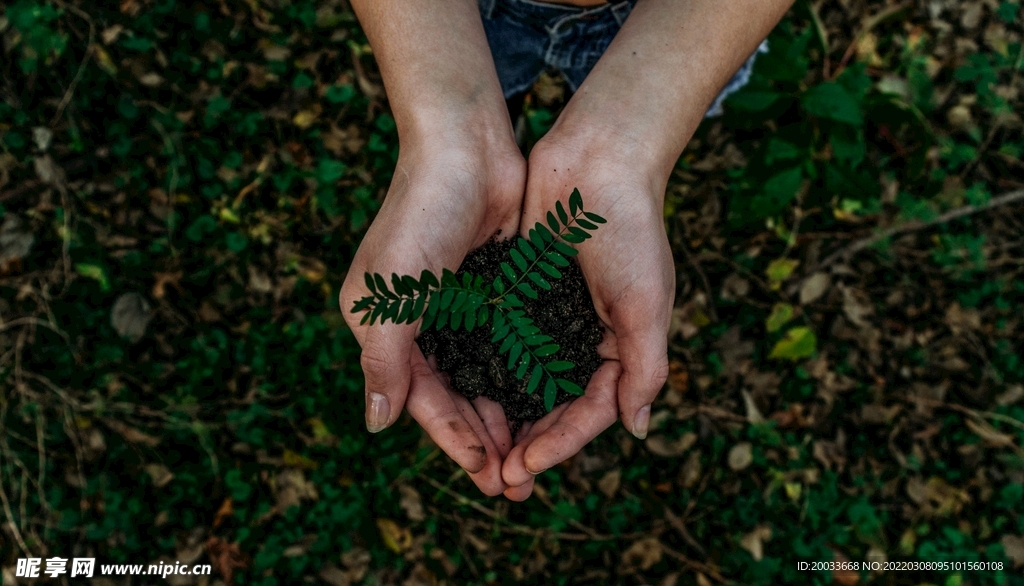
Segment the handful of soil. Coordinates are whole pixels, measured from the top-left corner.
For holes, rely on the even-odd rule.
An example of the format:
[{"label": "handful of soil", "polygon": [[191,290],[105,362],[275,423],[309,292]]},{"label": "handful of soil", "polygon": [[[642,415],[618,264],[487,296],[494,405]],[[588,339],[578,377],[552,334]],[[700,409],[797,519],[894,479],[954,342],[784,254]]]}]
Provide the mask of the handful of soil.
[{"label": "handful of soil", "polygon": [[[537,420],[546,414],[541,389],[529,395],[526,391],[530,373],[520,380],[507,367],[507,357],[499,353],[499,345],[491,342],[491,327],[479,327],[470,332],[432,329],[422,332],[417,341],[424,355],[434,355],[441,370],[449,375],[452,388],[471,400],[482,395],[501,404],[514,432],[526,421]],[[562,279],[550,279],[551,290],[539,290],[537,300],[520,296],[524,304],[523,311],[543,333],[551,336],[561,349],[551,358],[573,362],[576,367],[559,375],[585,389],[591,377],[602,362],[596,349],[602,338],[602,330],[584,278],[575,259],[570,259],[570,265],[561,268]],[[465,272],[483,277],[486,284],[501,274],[500,263],[508,259],[513,240],[492,241],[468,254],[456,274],[460,279]],[[558,389],[555,405],[563,403],[575,396]]]}]

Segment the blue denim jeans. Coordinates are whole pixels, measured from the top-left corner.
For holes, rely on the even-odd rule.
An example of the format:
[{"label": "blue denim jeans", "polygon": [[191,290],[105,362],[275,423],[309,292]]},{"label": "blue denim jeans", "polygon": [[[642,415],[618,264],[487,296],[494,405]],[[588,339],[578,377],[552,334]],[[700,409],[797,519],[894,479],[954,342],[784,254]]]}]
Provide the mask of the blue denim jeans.
[{"label": "blue denim jeans", "polygon": [[[544,70],[557,70],[563,75],[571,91],[576,91],[607,48],[635,5],[636,0],[617,0],[595,7],[581,7],[526,0],[478,0],[485,29],[505,98],[509,99],[528,91]],[[749,79],[757,53],[768,51],[766,40],[735,74],[709,108],[706,117],[722,114],[722,103],[725,98],[745,85]]]}]

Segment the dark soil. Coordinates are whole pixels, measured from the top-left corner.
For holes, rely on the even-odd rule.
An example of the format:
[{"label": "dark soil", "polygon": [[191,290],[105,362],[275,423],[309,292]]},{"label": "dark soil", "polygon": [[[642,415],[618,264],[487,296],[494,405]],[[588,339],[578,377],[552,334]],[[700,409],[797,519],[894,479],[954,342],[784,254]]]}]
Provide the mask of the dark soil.
[{"label": "dark soil", "polygon": [[[489,323],[470,332],[431,329],[422,333],[417,340],[425,355],[434,355],[440,369],[449,375],[452,389],[471,399],[482,395],[500,403],[515,432],[524,421],[533,421],[545,415],[542,388],[531,394],[526,393],[530,372],[520,381],[513,371],[507,369],[507,355],[498,355],[499,345],[490,343],[492,335]],[[591,377],[601,363],[596,347],[602,338],[602,330],[585,281],[577,263],[573,259],[568,267],[559,268],[563,275],[562,279],[548,279],[552,286],[550,291],[538,290],[538,299],[532,300],[520,295],[525,305],[524,310],[542,332],[553,337],[561,350],[545,360],[566,360],[575,363],[575,368],[559,375],[585,389]],[[500,272],[500,263],[509,261],[508,253],[513,241],[492,241],[469,254],[456,274],[461,278],[464,272],[482,276],[489,284]],[[556,399],[556,406],[574,397],[560,390]]]}]

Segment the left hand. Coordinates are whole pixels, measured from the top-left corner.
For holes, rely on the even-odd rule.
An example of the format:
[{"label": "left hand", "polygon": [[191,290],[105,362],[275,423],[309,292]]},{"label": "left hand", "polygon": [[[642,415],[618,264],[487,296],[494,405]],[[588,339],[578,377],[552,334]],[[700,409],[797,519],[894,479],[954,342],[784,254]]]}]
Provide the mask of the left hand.
[{"label": "left hand", "polygon": [[560,199],[565,206],[572,189],[579,188],[586,209],[598,213],[609,221],[578,247],[578,259],[598,315],[607,332],[597,351],[605,360],[588,385],[583,396],[559,407],[526,429],[503,463],[502,478],[509,487],[503,494],[511,500],[525,500],[531,494],[535,475],[574,455],[620,417],[626,429],[642,440],[647,434],[651,404],[668,377],[667,336],[675,290],[675,270],[664,223],[663,204],[667,177],[660,168],[641,164],[647,154],[641,144],[632,150],[621,141],[604,149],[598,136],[565,136],[557,125],[537,144],[529,157],[527,186],[520,232],[528,232]]}]

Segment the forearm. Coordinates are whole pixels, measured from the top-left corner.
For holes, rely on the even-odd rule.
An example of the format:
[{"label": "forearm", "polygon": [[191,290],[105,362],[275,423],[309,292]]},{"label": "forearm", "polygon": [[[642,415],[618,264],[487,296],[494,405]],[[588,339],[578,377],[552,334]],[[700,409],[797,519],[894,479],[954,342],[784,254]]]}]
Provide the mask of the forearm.
[{"label": "forearm", "polygon": [[469,132],[498,140],[509,139],[512,132],[495,68],[483,29],[476,0],[352,0],[352,5],[369,40],[381,71],[400,137],[436,137],[442,132]]},{"label": "forearm", "polygon": [[636,151],[626,155],[639,158],[638,164],[651,163],[666,177],[711,103],[725,84],[783,16],[793,0],[640,0],[610,46],[567,106],[553,130],[584,138],[581,143],[600,144],[602,136],[634,147]]}]

